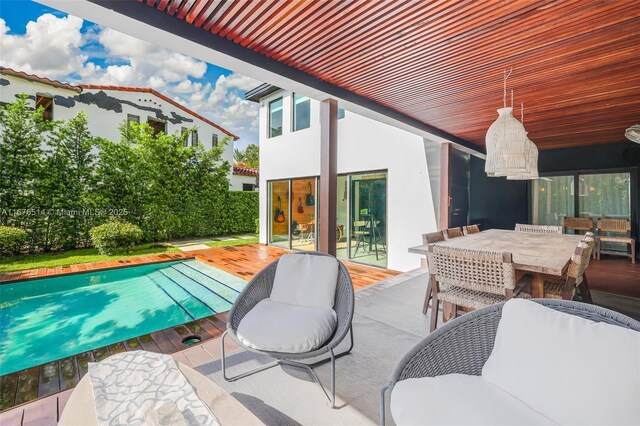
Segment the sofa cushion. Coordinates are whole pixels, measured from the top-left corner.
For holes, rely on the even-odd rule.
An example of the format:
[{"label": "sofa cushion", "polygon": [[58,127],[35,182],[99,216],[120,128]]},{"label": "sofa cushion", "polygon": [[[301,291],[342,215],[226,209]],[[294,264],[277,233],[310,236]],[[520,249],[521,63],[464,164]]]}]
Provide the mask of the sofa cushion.
[{"label": "sofa cushion", "polygon": [[555,423],[522,402],[480,377],[457,374],[452,374],[430,378],[409,379],[398,382],[392,390],[390,404],[393,419],[397,425],[442,425],[446,424],[469,425],[545,425]]},{"label": "sofa cushion", "polygon": [[640,333],[626,328],[592,321],[545,307],[535,302],[524,300],[511,300],[504,305],[493,350],[482,371],[484,378],[560,424],[640,424]]},{"label": "sofa cushion", "polygon": [[274,301],[301,306],[307,306],[328,309],[333,309],[339,268],[336,258],[327,256],[296,254],[288,254],[281,257],[278,262],[272,290],[270,297]]},{"label": "sofa cushion", "polygon": [[243,344],[250,348],[264,351],[290,353],[302,353],[311,351],[319,347],[331,337],[337,324],[336,314],[333,310],[314,307],[297,306],[278,302],[265,298],[246,314],[239,324],[236,335]]}]

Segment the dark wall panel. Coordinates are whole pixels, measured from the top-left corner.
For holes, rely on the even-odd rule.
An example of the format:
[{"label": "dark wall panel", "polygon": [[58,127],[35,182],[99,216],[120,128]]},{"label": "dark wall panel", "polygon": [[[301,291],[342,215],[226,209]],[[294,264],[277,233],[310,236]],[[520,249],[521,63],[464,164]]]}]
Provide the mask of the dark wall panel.
[{"label": "dark wall panel", "polygon": [[484,171],[485,161],[472,155],[470,171],[470,223],[484,223],[487,229],[493,228],[502,229],[514,229],[516,223],[527,223],[528,211],[528,191],[526,181],[509,181],[505,178],[488,178]]}]

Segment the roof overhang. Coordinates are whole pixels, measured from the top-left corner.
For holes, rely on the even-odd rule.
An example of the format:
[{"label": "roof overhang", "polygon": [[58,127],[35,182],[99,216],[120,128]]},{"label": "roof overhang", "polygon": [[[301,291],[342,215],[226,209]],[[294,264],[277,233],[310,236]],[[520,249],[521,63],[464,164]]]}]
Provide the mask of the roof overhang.
[{"label": "roof overhang", "polygon": [[274,60],[227,39],[216,35],[134,0],[115,1],[103,0],[35,0],[40,3],[126,34],[179,52],[270,84],[285,89],[297,92],[320,101],[331,98],[338,100],[340,106],[350,111],[413,133],[432,141],[441,143],[450,142],[458,146],[461,150],[477,155],[482,155],[483,149],[467,141],[392,108],[386,106],[278,61]]},{"label": "roof overhang", "polygon": [[246,92],[245,95],[245,99],[255,102],[259,102],[261,98],[265,97],[282,89],[269,83],[264,83],[257,87]]}]

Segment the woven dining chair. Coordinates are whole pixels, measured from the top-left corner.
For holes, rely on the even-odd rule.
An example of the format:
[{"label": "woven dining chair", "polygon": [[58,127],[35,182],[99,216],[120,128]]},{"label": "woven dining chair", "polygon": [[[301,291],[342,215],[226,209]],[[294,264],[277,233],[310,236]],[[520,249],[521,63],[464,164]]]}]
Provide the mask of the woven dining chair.
[{"label": "woven dining chair", "polygon": [[[631,222],[626,219],[600,218],[597,222],[597,257],[600,261],[601,253],[613,255],[624,255],[630,258],[633,264],[635,264],[635,241],[631,236]],[[625,245],[626,252],[624,253],[618,251],[606,250],[602,251],[601,244],[603,242],[620,243]],[[620,235],[602,235],[602,233],[618,234]]]},{"label": "woven dining chair", "polygon": [[549,234],[563,234],[563,226],[543,225],[517,224],[515,224],[515,231],[520,232],[540,233]]},{"label": "woven dining chair", "polygon": [[[438,242],[445,241],[444,232],[442,231],[438,231],[436,232],[428,233],[422,235],[423,245],[432,244]],[[432,297],[433,275],[429,271],[429,277],[424,300],[423,307],[423,314],[427,314]]]},{"label": "woven dining chair", "polygon": [[[440,301],[448,302],[454,305],[474,310],[505,301],[513,297],[530,298],[531,288],[531,276],[527,275],[517,282],[511,253],[507,253],[449,247],[436,245],[431,245],[429,249],[429,263],[430,271],[434,276],[431,322],[430,331],[436,330],[437,324],[437,315]],[[456,317],[458,310],[454,309]],[[528,287],[529,293],[524,292]]]},{"label": "woven dining chair", "polygon": [[464,236],[462,229],[459,227],[455,227],[457,228],[451,228],[444,230],[444,234],[446,239],[450,239]]},{"label": "woven dining chair", "polygon": [[473,225],[463,226],[463,233],[465,236],[468,235],[478,233],[480,232],[479,226],[476,224]]},{"label": "woven dining chair", "polygon": [[579,234],[582,232],[593,232],[594,228],[594,223],[592,218],[586,217],[565,217],[563,221],[563,229],[565,234],[568,231],[575,231],[573,232]]},{"label": "woven dining chair", "polygon": [[563,276],[543,275],[544,287],[544,298],[571,300],[579,296],[582,301],[586,303],[593,303],[585,273],[589,263],[594,246],[593,233],[587,233],[578,245],[572,257],[567,271]]}]

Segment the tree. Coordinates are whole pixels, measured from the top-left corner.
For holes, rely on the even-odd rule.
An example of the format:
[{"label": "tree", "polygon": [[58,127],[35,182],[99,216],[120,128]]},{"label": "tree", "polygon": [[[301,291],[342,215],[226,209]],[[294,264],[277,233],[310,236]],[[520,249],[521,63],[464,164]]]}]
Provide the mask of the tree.
[{"label": "tree", "polygon": [[38,207],[34,202],[34,184],[40,176],[42,165],[42,145],[48,133],[53,127],[53,123],[43,119],[43,109],[39,108],[35,110],[28,106],[28,99],[27,95],[20,95],[16,101],[0,108],[0,224],[22,227],[28,226],[29,217],[19,213]]},{"label": "tree", "polygon": [[245,159],[245,151],[236,148],[235,150],[234,148],[233,158],[235,162],[239,164],[244,163]]},{"label": "tree", "polygon": [[[44,161],[43,171],[36,186],[41,209],[56,212],[47,216],[47,223],[44,236],[44,248],[48,251],[52,246],[68,248],[89,244],[90,239],[89,233],[95,218],[93,214],[96,204],[94,189],[96,156],[93,151],[98,141],[89,132],[86,113],[81,112],[76,116],[66,122],[60,122],[56,128],[50,141],[50,150]],[[55,239],[49,237],[55,235]]]},{"label": "tree", "polygon": [[247,167],[257,169],[259,168],[259,148],[256,144],[251,144],[246,147],[244,154],[244,163]]}]

